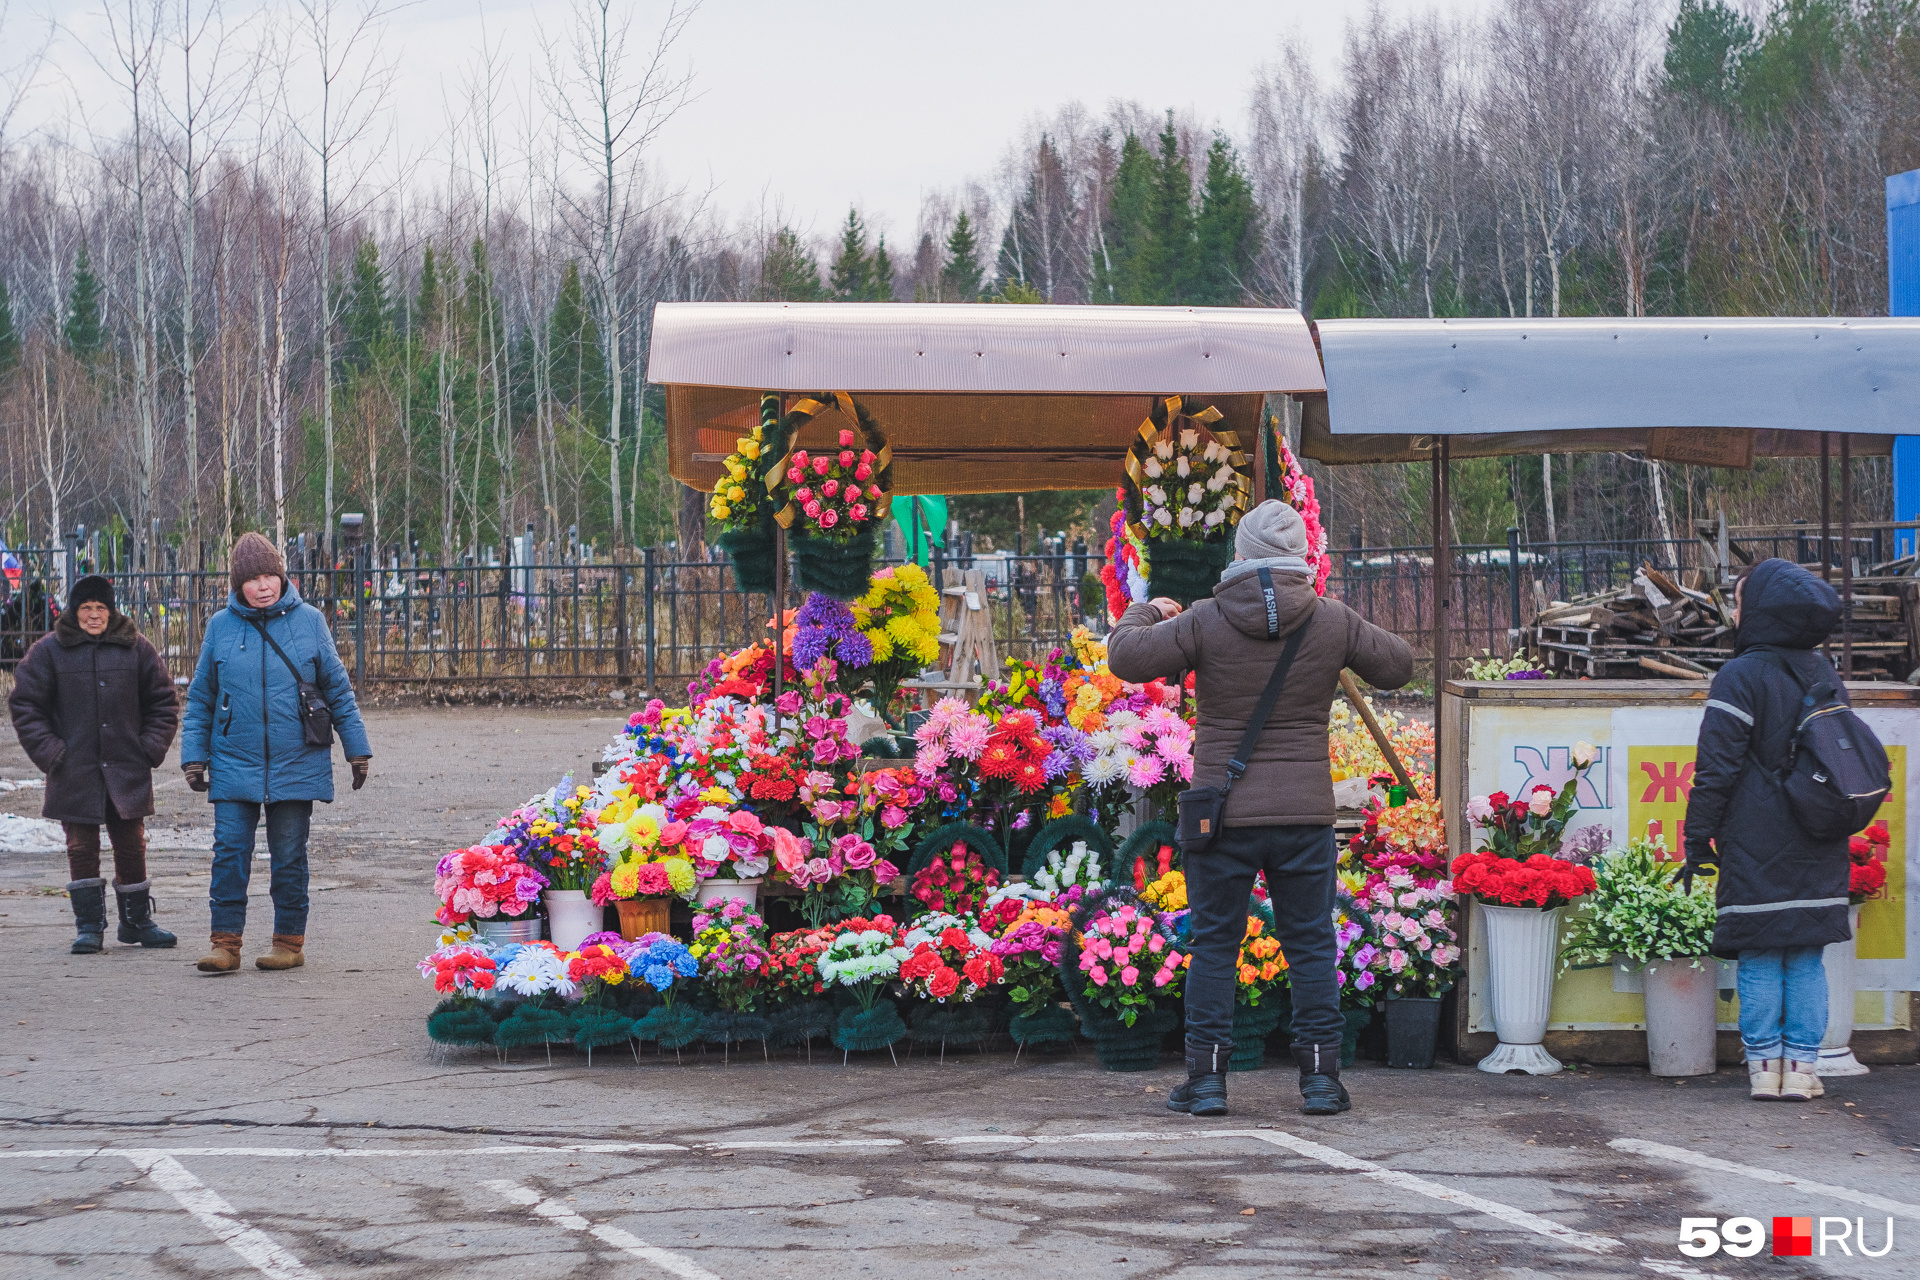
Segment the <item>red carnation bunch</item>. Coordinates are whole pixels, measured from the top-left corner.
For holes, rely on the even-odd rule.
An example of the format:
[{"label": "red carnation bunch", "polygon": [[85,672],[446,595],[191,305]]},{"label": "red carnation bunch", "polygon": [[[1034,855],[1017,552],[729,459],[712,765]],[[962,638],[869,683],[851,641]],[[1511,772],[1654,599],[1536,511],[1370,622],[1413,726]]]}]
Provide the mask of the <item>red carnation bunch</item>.
[{"label": "red carnation bunch", "polygon": [[1889,854],[1891,839],[1890,829],[1884,821],[1877,821],[1849,840],[1849,895],[1851,903],[1858,904],[1884,891],[1887,880],[1886,862]]},{"label": "red carnation bunch", "polygon": [[916,928],[906,936],[912,953],[901,962],[899,977],[913,992],[932,1000],[970,1002],[984,989],[1000,983],[1004,975],[1003,961],[992,953],[990,940],[976,930],[971,933],[954,917],[943,917],[937,930]]},{"label": "red carnation bunch", "polygon": [[1045,762],[1054,747],[1041,733],[1035,717],[1025,710],[1005,715],[989,734],[987,747],[979,758],[979,768],[986,777],[1012,782],[1021,794],[1032,794],[1044,790],[1047,784]]},{"label": "red carnation bunch", "polygon": [[1474,895],[1489,905],[1549,908],[1561,906],[1594,891],[1597,883],[1590,869],[1538,853],[1522,860],[1491,853],[1461,854],[1452,864],[1453,885],[1458,892]]},{"label": "red carnation bunch", "polygon": [[915,876],[909,894],[927,910],[958,915],[970,915],[980,907],[989,893],[1000,885],[999,871],[985,865],[981,855],[962,842],[955,844],[949,853],[937,856]]}]

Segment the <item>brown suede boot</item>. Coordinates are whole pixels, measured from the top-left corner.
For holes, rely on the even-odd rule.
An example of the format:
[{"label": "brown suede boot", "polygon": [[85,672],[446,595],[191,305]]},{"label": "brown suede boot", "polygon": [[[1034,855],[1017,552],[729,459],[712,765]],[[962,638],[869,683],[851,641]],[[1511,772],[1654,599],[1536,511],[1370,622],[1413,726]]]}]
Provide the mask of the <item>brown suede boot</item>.
[{"label": "brown suede boot", "polygon": [[242,935],[235,933],[212,933],[210,952],[198,961],[197,967],[202,973],[229,973],[237,970],[241,962]]},{"label": "brown suede boot", "polygon": [[255,962],[257,968],[271,971],[284,970],[302,966],[304,962],[303,953],[304,935],[285,935],[276,933],[272,937],[272,948],[268,953],[258,957]]}]

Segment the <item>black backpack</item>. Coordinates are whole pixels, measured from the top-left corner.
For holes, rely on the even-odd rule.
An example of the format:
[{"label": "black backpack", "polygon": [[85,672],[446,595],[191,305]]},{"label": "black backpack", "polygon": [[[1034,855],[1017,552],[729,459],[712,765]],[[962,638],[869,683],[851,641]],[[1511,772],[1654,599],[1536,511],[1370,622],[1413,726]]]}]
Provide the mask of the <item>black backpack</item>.
[{"label": "black backpack", "polygon": [[1771,653],[1763,655],[1789,674],[1802,692],[1800,717],[1789,743],[1787,764],[1779,773],[1768,772],[1785,793],[1794,817],[1809,836],[1819,840],[1845,839],[1869,825],[1891,786],[1889,759],[1879,739],[1848,705],[1838,700],[1837,676],[1810,686],[1790,663]]}]

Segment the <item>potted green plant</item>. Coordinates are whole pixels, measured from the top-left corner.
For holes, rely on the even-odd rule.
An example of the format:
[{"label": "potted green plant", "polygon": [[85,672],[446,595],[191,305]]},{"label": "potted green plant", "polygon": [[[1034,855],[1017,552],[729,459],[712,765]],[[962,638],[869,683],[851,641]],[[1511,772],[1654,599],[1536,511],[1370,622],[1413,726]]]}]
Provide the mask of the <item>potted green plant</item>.
[{"label": "potted green plant", "polygon": [[1659,1077],[1711,1074],[1715,1064],[1716,965],[1710,953],[1716,915],[1713,881],[1699,878],[1689,890],[1678,881],[1683,863],[1670,857],[1662,842],[1642,838],[1596,859],[1592,868],[1596,887],[1570,924],[1562,955],[1563,967],[1594,967],[1616,963],[1616,957],[1643,968],[1650,1071]]}]

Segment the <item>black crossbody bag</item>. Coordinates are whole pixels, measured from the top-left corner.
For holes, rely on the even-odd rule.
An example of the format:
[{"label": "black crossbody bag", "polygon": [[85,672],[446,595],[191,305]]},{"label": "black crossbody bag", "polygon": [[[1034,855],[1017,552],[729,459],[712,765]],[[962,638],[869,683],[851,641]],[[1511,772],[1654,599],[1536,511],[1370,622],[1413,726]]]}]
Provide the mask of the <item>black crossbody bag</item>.
[{"label": "black crossbody bag", "polygon": [[[319,748],[332,746],[334,741],[333,722],[330,710],[317,683],[304,680],[300,671],[258,620],[248,619],[250,623],[285,664],[297,683],[299,717],[303,727],[303,738],[307,746]],[[316,656],[316,679],[319,674],[319,664]]]},{"label": "black crossbody bag", "polygon": [[[1311,616],[1289,638],[1262,693],[1261,698],[1233,757],[1226,766],[1227,779],[1223,786],[1188,788],[1178,796],[1178,838],[1184,855],[1190,856],[1204,852],[1213,843],[1223,826],[1224,812],[1232,785],[1243,775],[1280,695],[1290,669],[1312,620]],[[1271,592],[1267,571],[1260,571],[1263,584]]]}]

